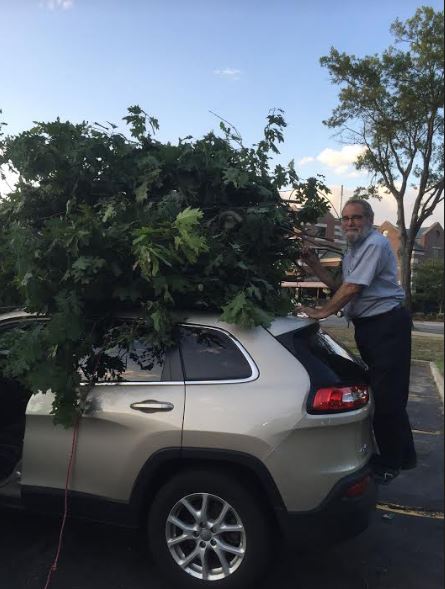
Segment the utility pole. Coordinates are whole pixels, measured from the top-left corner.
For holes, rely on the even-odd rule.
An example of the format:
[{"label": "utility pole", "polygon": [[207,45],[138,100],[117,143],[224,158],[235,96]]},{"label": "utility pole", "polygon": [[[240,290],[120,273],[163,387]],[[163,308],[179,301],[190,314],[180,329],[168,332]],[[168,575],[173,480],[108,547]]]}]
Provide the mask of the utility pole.
[{"label": "utility pole", "polygon": [[341,216],[343,205],[343,185],[341,185],[340,203],[340,214]]}]

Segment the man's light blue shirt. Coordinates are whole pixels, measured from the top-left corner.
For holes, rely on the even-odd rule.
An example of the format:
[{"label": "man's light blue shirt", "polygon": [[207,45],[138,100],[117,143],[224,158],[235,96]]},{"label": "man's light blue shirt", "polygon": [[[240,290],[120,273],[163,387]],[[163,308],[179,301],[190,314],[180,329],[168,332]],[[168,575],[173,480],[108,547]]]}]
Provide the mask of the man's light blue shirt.
[{"label": "man's light blue shirt", "polygon": [[404,301],[405,295],[403,288],[399,285],[397,277],[397,262],[388,239],[375,230],[373,230],[366,238],[354,244],[350,244],[343,260],[343,282],[364,286],[362,290],[344,307],[345,314],[348,319],[367,317],[381,314],[391,310]]}]

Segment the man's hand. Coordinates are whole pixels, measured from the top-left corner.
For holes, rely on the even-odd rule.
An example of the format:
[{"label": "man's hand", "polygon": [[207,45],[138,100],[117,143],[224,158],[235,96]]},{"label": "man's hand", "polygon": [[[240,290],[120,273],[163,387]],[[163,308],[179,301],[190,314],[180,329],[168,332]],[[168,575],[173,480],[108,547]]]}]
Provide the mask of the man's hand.
[{"label": "man's hand", "polygon": [[339,311],[356,296],[359,294],[363,287],[362,285],[347,283],[343,283],[331,299],[326,302],[322,308],[318,309],[307,307],[297,307],[296,314],[303,313],[309,317],[318,320],[326,318],[331,315],[335,314]]},{"label": "man's hand", "polygon": [[336,277],[326,268],[324,268],[318,256],[313,249],[305,245],[300,252],[300,260],[304,262],[320,280],[326,284],[331,290],[336,290],[340,285],[338,282]]},{"label": "man's hand", "polygon": [[307,307],[300,307],[297,312],[306,314],[308,317],[314,319],[319,320],[327,318],[330,314],[329,312],[326,312],[325,308],[315,309],[317,308]]},{"label": "man's hand", "polygon": [[316,266],[319,262],[319,258],[315,252],[314,251],[314,250],[307,246],[304,246],[300,252],[300,259],[304,262],[310,267]]}]

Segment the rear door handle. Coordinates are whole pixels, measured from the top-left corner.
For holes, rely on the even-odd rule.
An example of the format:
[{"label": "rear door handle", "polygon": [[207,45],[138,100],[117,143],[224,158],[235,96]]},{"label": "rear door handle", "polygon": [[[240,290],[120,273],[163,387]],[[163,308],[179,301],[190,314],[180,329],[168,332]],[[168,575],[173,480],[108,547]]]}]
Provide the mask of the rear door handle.
[{"label": "rear door handle", "polygon": [[174,404],[167,402],[162,402],[154,400],[147,400],[145,401],[137,402],[130,405],[130,408],[146,413],[162,412],[166,412],[174,410]]}]

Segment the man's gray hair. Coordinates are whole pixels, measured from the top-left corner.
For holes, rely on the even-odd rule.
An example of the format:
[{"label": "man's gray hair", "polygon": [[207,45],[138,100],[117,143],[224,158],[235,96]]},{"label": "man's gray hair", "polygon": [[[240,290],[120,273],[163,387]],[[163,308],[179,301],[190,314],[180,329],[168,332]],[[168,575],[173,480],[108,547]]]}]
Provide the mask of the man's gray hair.
[{"label": "man's gray hair", "polygon": [[356,204],[361,205],[365,216],[369,218],[372,224],[374,221],[374,212],[371,206],[368,201],[363,199],[357,198],[350,198],[345,204],[343,208],[344,208],[348,205],[352,204]]}]

